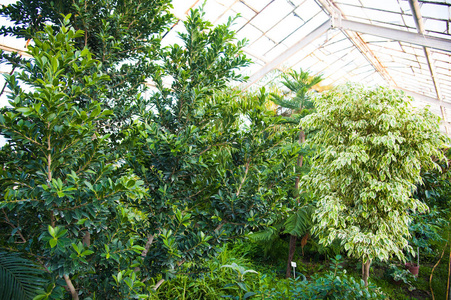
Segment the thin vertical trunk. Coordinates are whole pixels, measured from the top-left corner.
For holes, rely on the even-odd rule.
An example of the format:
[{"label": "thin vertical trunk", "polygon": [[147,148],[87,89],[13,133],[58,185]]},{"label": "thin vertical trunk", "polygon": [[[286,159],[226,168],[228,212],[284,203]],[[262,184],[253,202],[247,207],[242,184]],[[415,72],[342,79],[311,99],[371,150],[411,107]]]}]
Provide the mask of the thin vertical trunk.
[{"label": "thin vertical trunk", "polygon": [[447,295],[446,299],[449,300],[451,300],[451,288],[450,284],[451,274],[451,247],[450,245],[450,249],[449,264],[448,276],[447,287]]},{"label": "thin vertical trunk", "polygon": [[293,235],[290,235],[290,239],[289,252],[287,264],[286,278],[289,278],[291,275],[291,263],[294,257],[296,246],[297,236]]},{"label": "thin vertical trunk", "polygon": [[[297,199],[298,204],[299,202],[299,187],[300,177],[298,176],[296,177],[295,186],[295,195]],[[298,143],[302,145],[305,141],[305,134],[303,130],[301,128],[300,130]],[[303,163],[303,155],[299,155],[298,157],[297,164],[298,167],[302,167]]]},{"label": "thin vertical trunk", "polygon": [[78,293],[74,287],[71,280],[68,276],[69,275],[65,275],[63,276],[66,282],[68,288],[71,294],[73,300],[79,300]]},{"label": "thin vertical trunk", "polygon": [[[286,278],[289,278],[291,273],[291,262],[293,259],[296,250],[296,246],[297,236],[293,235],[290,235],[290,239],[289,252],[287,264]],[[298,176],[296,177],[295,186],[295,195],[298,205],[299,203],[299,187],[300,177]],[[305,142],[305,134],[301,127],[300,131],[298,143],[301,144]],[[298,167],[302,167],[303,163],[303,155],[299,155],[298,157],[297,164]]]},{"label": "thin vertical trunk", "polygon": [[367,262],[362,263],[362,278],[365,284],[365,287],[368,287],[368,283],[369,273],[370,268],[371,260],[365,261]]}]

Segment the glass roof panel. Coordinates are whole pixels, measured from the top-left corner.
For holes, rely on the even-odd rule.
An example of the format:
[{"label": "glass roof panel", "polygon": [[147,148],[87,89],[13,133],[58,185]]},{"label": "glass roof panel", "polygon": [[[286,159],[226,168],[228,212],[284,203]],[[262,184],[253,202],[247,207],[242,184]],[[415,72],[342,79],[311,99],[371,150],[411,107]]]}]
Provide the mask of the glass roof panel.
[{"label": "glass roof panel", "polygon": [[320,7],[316,2],[312,1],[306,1],[296,9],[295,12],[302,20],[306,22],[316,15],[322,11]]},{"label": "glass roof panel", "polygon": [[275,1],[273,0],[247,0],[243,1],[240,1],[244,3],[252,9],[257,12],[259,12],[269,4],[270,3]]},{"label": "glass roof panel", "polygon": [[283,19],[279,23],[266,33],[267,36],[277,43],[281,42],[284,39],[295,30],[303,25],[305,22],[295,15],[296,14],[291,13]]},{"label": "glass roof panel", "polygon": [[237,37],[240,39],[246,38],[249,39],[249,44],[251,44],[261,37],[264,34],[261,31],[251,24],[247,24],[239,30],[237,32]]},{"label": "glass roof panel", "polygon": [[259,27],[262,31],[266,32],[278,23],[290,13],[293,9],[292,5],[288,4],[286,0],[274,0],[271,4],[266,7],[251,21],[254,26]]},{"label": "glass roof panel", "polygon": [[339,0],[334,2],[339,6],[344,5],[348,5],[361,6],[361,4],[359,0]]},{"label": "glass roof panel", "polygon": [[397,0],[376,0],[378,1],[372,0],[360,0],[360,3],[361,1],[363,7],[371,9],[381,10],[381,11],[385,10],[389,10],[394,11],[401,13],[398,2]]},{"label": "glass roof panel", "polygon": [[270,49],[274,47],[276,43],[265,36],[263,36],[249,46],[248,48],[258,55],[262,55],[263,56],[267,51],[267,49]]},{"label": "glass roof panel", "polygon": [[241,17],[246,18],[244,19],[249,20],[252,18],[256,15],[256,12],[246,5],[241,1],[240,1],[236,3],[232,8],[234,12],[242,14],[241,15]]},{"label": "glass roof panel", "polygon": [[269,61],[274,59],[280,55],[285,51],[286,51],[288,47],[283,44],[279,44],[271,50],[265,53],[264,56],[264,57],[268,59]]},{"label": "glass roof panel", "polygon": [[221,4],[215,1],[206,1],[204,11],[205,11],[205,15],[207,19],[213,21],[213,22],[219,18],[224,12],[224,5]]},{"label": "glass roof panel", "polygon": [[421,10],[421,14],[423,18],[432,18],[436,19],[449,20],[450,18],[450,13],[449,6],[447,10],[445,6],[429,3],[422,3],[420,8]]},{"label": "glass roof panel", "polygon": [[426,32],[430,31],[435,32],[442,33],[446,34],[448,29],[447,26],[447,22],[438,20],[428,19],[424,21],[424,25]]},{"label": "glass roof panel", "polygon": [[322,24],[328,19],[326,15],[324,14],[319,14],[312,18],[298,29],[290,35],[284,40],[283,39],[283,43],[289,47],[301,40],[310,33],[317,28]]}]

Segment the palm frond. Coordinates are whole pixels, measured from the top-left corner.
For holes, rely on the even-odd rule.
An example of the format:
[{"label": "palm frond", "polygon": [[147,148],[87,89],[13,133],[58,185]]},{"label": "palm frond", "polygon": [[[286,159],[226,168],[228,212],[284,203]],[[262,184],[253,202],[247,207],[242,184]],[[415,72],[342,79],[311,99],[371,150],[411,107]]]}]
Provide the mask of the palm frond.
[{"label": "palm frond", "polygon": [[249,236],[250,239],[255,242],[271,242],[277,238],[279,237],[279,233],[283,225],[283,222],[278,222],[280,223],[277,223],[273,226],[268,227],[260,231],[252,233]]},{"label": "palm frond", "polygon": [[310,229],[312,225],[312,216],[314,207],[310,205],[306,205],[301,208],[287,218],[284,224],[285,229],[284,232],[291,235],[302,236],[306,234]]},{"label": "palm frond", "polygon": [[30,260],[22,258],[16,253],[0,251],[0,300],[12,300],[33,299],[33,297],[37,295],[37,291],[43,288],[46,282],[43,278],[44,271],[38,266]]},{"label": "palm frond", "polygon": [[[308,92],[317,84],[322,81],[322,76],[310,76],[309,72],[302,71],[298,72],[293,70],[288,73],[282,76],[283,79],[282,84],[290,91],[283,96],[272,94],[272,101],[281,107],[286,108],[291,110],[293,114],[297,113],[301,110],[306,109],[313,109],[314,105],[312,101]],[[284,96],[290,95],[290,100],[284,98]]]}]

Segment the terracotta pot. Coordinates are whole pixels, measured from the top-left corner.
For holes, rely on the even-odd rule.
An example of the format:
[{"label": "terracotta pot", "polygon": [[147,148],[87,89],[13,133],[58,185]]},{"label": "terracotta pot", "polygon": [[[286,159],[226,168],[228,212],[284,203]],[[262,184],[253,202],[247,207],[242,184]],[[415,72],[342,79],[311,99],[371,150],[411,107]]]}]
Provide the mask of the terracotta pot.
[{"label": "terracotta pot", "polygon": [[419,270],[419,265],[412,263],[411,264],[410,262],[405,264],[406,268],[413,274],[411,275],[418,276]]}]

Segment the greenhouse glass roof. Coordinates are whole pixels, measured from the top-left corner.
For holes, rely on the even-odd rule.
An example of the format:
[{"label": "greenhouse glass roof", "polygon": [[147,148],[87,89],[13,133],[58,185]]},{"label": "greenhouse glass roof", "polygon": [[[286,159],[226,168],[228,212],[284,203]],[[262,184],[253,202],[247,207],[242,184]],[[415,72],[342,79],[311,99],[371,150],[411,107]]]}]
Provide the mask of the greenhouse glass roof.
[{"label": "greenhouse glass roof", "polygon": [[[314,75],[323,74],[325,85],[336,85],[351,81],[371,85],[382,85],[403,90],[415,98],[415,106],[431,105],[431,110],[443,117],[449,123],[451,117],[446,117],[447,110],[451,112],[451,0],[318,0],[208,0],[205,5],[206,17],[214,24],[224,23],[230,17],[240,14],[233,27],[239,38],[247,38],[249,42],[244,51],[255,63],[243,71],[249,77],[249,81],[241,86],[245,87],[265,85],[274,78],[273,74],[290,68],[308,70]],[[183,20],[191,7],[201,6],[204,1],[194,0],[173,0],[174,14]],[[177,32],[183,26],[177,25],[166,37],[166,44],[177,42]]]},{"label": "greenhouse glass roof", "polygon": [[[269,84],[281,72],[290,68],[297,70],[301,69],[310,71],[312,75],[323,74],[323,85],[336,85],[348,82],[358,82],[367,85],[381,85],[403,90],[415,98],[415,105],[420,106],[430,105],[432,111],[441,116],[445,121],[442,129],[446,131],[451,118],[446,116],[448,110],[451,116],[451,0],[272,0],[206,0],[204,9],[207,19],[215,25],[225,23],[229,17],[234,17],[240,13],[232,28],[236,32],[239,39],[247,38],[249,41],[244,51],[254,62],[251,66],[241,71],[249,77],[249,81],[240,86],[244,88],[255,88]],[[173,0],[173,12],[177,18],[184,20],[190,8],[203,6],[204,0]],[[167,45],[179,42],[177,32],[184,30],[182,25],[179,21],[165,36],[162,44]],[[8,46],[6,41],[1,41],[3,49]]]}]

